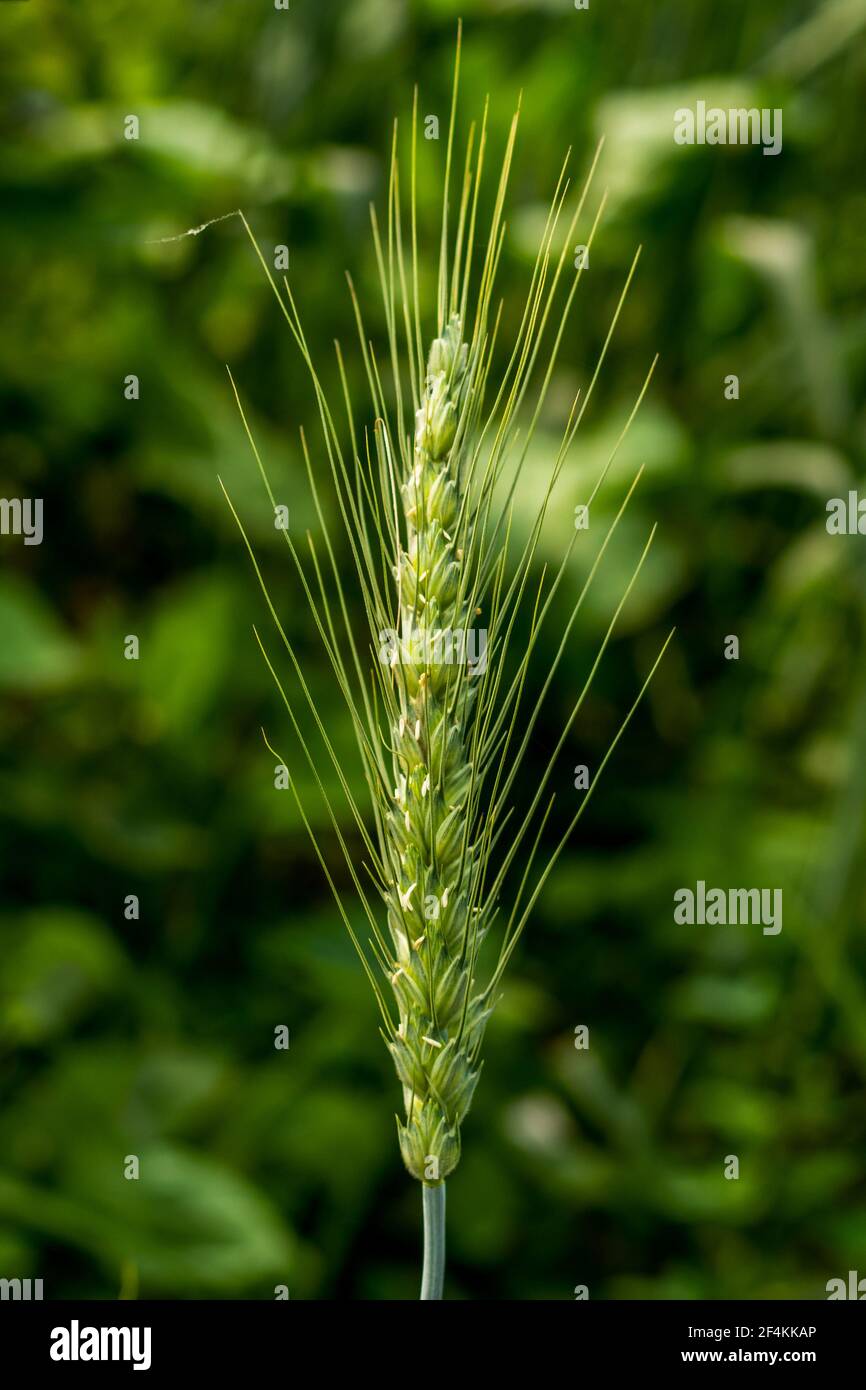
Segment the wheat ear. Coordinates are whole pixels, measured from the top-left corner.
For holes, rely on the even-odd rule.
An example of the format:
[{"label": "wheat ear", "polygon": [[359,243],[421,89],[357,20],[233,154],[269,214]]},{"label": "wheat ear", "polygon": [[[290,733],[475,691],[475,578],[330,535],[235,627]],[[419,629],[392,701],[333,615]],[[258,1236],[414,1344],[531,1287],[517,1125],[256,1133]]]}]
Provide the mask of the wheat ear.
[{"label": "wheat ear", "polygon": [[[460,1161],[461,1129],[479,1078],[483,1033],[505,968],[548,878],[672,638],[670,633],[574,815],[540,872],[534,866],[555,797],[545,798],[554,768],[652,543],[653,527],[525,816],[511,824],[510,792],[574,623],[641,473],[636,476],[601,541],[533,709],[520,718],[527,672],[578,535],[576,531],[554,576],[544,575],[534,595],[528,583],[549,502],[594,389],[637,263],[632,264],[585,394],[575,400],[527,541],[517,558],[509,557],[514,488],[546,395],[584,263],[554,314],[574,233],[584,208],[599,152],[568,222],[559,256],[553,250],[570,189],[564,167],[551,205],[514,342],[494,391],[489,382],[499,319],[491,323],[492,293],[504,235],[503,211],[519,111],[509,131],[479,273],[474,270],[474,247],[488,124],[469,132],[454,239],[449,204],[460,52],[459,35],[445,172],[435,334],[425,354],[420,309],[416,207],[417,92],[412,112],[411,253],[404,244],[395,122],[385,238],[370,210],[387,324],[392,407],[352,283],[348,281],[375,417],[373,438],[358,439],[341,349],[336,346],[349,438],[347,450],[316,371],[289,283],[279,289],[247,223],[243,220],[311,378],[334,491],[369,626],[367,651],[359,644],[305,436],[300,438],[322,535],[323,556],[310,535],[307,565],[287,530],[283,535],[354,728],[370,798],[373,826],[357,803],[270,596],[242,522],[230,500],[273,621],[367,853],[362,880],[283,681],[257,632],[257,639],[323,800],[371,934],[364,945],[336,886],[289,769],[289,784],[340,912],[371,985],[403,1093],[404,1115],[396,1118],[400,1151],[408,1172],[422,1183],[425,1245],[422,1299],[443,1296],[445,1181]],[[480,951],[498,913],[505,879],[532,826],[531,847],[524,873],[513,890],[495,964],[479,979]],[[588,502],[592,502],[650,384],[654,361]],[[510,645],[519,610],[531,610],[528,642],[515,664]],[[237,404],[272,505],[276,501],[236,389]],[[406,375],[414,412],[414,429],[406,429]],[[591,247],[605,202],[602,198],[585,244]]]}]

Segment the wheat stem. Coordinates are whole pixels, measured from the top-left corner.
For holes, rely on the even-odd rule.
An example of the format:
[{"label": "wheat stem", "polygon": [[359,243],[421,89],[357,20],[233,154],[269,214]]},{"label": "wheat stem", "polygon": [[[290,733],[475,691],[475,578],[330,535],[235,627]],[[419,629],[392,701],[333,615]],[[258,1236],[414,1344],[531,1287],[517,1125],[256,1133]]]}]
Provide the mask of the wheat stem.
[{"label": "wheat stem", "polygon": [[423,1245],[424,1249],[420,1300],[442,1300],[445,1264],[445,1221],[446,1201],[445,1182],[434,1185],[422,1184],[423,1224]]}]

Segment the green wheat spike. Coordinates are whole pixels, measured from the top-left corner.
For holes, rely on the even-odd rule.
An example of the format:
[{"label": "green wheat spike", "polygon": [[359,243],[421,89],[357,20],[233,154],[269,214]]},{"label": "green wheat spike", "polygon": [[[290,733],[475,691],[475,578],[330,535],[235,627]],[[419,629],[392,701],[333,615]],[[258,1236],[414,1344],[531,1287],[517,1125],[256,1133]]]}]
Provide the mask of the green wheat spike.
[{"label": "green wheat spike", "polygon": [[[532,593],[529,582],[545,516],[603,365],[637,264],[635,255],[585,394],[576,397],[525,547],[511,556],[513,494],[547,394],[585,259],[560,302],[569,248],[590,189],[599,151],[571,214],[566,159],[552,200],[516,332],[500,377],[492,380],[501,320],[492,298],[505,233],[504,210],[520,112],[511,121],[488,227],[482,229],[479,196],[488,142],[487,111],[468,135],[452,244],[450,182],[454,153],[460,53],[459,30],[446,158],[434,335],[423,348],[417,206],[417,90],[413,104],[408,235],[404,234],[396,122],[392,145],[386,222],[370,216],[387,329],[387,355],[380,363],[350,278],[349,293],[372,405],[370,425],[359,434],[341,348],[336,347],[348,447],[315,368],[291,287],[277,285],[244,217],[240,214],[308,371],[316,402],[324,453],[368,628],[362,639],[356,631],[307,438],[300,438],[322,540],[308,536],[306,562],[286,530],[283,537],[356,735],[370,801],[369,811],[358,805],[270,595],[241,520],[229,500],[297,684],[362,839],[365,860],[357,865],[276,665],[255,633],[323,802],[368,925],[367,945],[361,941],[289,773],[289,784],[344,922],[373,989],[404,1100],[396,1131],[403,1163],[424,1188],[425,1265],[422,1298],[440,1298],[444,1266],[444,1181],[460,1163],[462,1127],[480,1077],[483,1037],[505,969],[541,891],[672,638],[668,637],[563,837],[537,876],[534,867],[554,798],[546,795],[554,768],[653,541],[653,527],[528,809],[512,822],[511,789],[575,621],[640,477],[639,470],[599,546],[532,711],[523,712],[523,691],[541,632],[566,577],[575,535],[552,579],[544,571],[531,602],[529,638],[509,678],[515,621]],[[511,892],[504,930],[495,928],[512,863],[528,835],[532,846],[520,881]],[[599,489],[649,387],[654,361],[591,496]],[[243,423],[271,503],[271,486],[233,382]],[[499,936],[498,955],[485,966],[486,941]],[[604,210],[602,197],[586,242],[591,246]],[[479,268],[474,264],[477,243],[486,246]],[[562,252],[553,252],[566,221]]]}]

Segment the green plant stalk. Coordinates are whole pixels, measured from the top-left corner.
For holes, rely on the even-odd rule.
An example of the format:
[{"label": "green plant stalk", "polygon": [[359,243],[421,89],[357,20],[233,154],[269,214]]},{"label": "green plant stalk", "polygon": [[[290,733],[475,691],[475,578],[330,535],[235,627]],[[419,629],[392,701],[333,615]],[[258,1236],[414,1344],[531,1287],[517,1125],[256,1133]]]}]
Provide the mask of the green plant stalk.
[{"label": "green plant stalk", "polygon": [[435,1185],[423,1184],[422,1189],[423,1217],[423,1247],[424,1251],[420,1300],[442,1300],[445,1264],[446,1202],[445,1182]]}]

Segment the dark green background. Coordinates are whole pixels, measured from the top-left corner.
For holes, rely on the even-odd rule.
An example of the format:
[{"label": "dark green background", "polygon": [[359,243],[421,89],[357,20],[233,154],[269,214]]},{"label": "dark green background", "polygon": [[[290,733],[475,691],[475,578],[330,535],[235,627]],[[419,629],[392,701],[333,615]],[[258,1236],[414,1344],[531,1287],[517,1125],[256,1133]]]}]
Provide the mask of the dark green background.
[{"label": "dark green background", "polygon": [[[640,462],[647,473],[566,652],[514,800],[526,807],[653,520],[659,536],[557,771],[553,838],[575,803],[574,764],[596,765],[671,624],[678,631],[649,696],[531,920],[487,1038],[485,1071],[464,1132],[464,1161],[449,1186],[449,1297],[568,1299],[584,1283],[593,1298],[823,1297],[827,1279],[866,1269],[864,895],[862,843],[866,794],[866,574],[863,538],[826,535],[825,501],[856,486],[863,462],[866,335],[863,183],[864,4],[628,0],[575,12],[570,0],[295,0],[286,14],[266,0],[36,0],[0,6],[0,264],[5,285],[0,358],[0,495],[45,498],[43,546],[0,537],[2,916],[0,923],[0,1277],[43,1276],[46,1296],[270,1297],[279,1282],[297,1299],[417,1295],[420,1194],[401,1169],[392,1119],[401,1099],[370,996],[288,793],[277,792],[259,726],[294,761],[341,887],[349,880],[250,629],[268,618],[215,475],[222,475],[250,531],[330,732],[358,783],[349,726],[264,498],[224,372],[230,364],[296,538],[316,525],[297,440],[304,424],[322,477],[326,468],[308,378],[237,218],[177,243],[149,244],[242,205],[266,249],[285,242],[306,330],[329,390],[337,386],[331,339],[340,337],[368,424],[344,269],[350,268],[381,346],[367,203],[383,204],[392,118],[407,118],[417,80],[421,112],[446,118],[457,14],[466,22],[460,136],[491,93],[491,160],[498,156],[520,88],[524,99],[500,283],[512,320],[566,147],[582,177],[600,133],[608,137],[588,211],[608,187],[609,207],[580,290],[516,511],[524,528],[576,386],[586,383],[636,245],[644,245],[637,279],[558,494],[539,558],[554,564],[655,352],[661,359],[650,393],[599,499],[560,604],[562,621],[594,544]],[[784,151],[675,146],[673,110],[696,101],[784,108]],[[714,886],[783,888],[785,928],[676,926],[672,892],[701,878]],[[420,147],[425,290],[432,287],[444,140]],[[538,652],[535,691],[557,646],[552,629]],[[141,1156],[141,1181],[123,1180],[126,1154]],[[127,633],[140,636],[141,660],[122,659]],[[142,122],[138,143],[121,138],[128,113]],[[126,374],[140,376],[141,400],[124,400]],[[272,1047],[278,1023],[292,1030],[287,1054]],[[726,374],[740,376],[740,400],[723,399]],[[740,636],[740,661],[723,659],[726,635]],[[126,895],[139,895],[141,920],[124,920]],[[579,1023],[590,1027],[589,1053],[571,1045]],[[728,1154],[740,1157],[740,1181],[723,1179]]]}]

